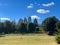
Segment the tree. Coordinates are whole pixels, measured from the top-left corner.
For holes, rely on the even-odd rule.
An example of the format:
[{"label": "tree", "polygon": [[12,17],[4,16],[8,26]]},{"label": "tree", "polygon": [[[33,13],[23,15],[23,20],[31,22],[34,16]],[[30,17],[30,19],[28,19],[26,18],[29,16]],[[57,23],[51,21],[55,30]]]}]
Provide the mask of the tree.
[{"label": "tree", "polygon": [[36,27],[35,29],[35,33],[39,33],[40,29],[39,31],[39,27]]},{"label": "tree", "polygon": [[0,33],[1,35],[4,31],[4,24],[0,22]]},{"label": "tree", "polygon": [[11,26],[12,23],[10,21],[6,20],[4,23],[4,32],[7,33],[11,33],[12,31],[12,27],[11,29],[12,24]]},{"label": "tree", "polygon": [[28,32],[30,33],[34,33],[35,31],[35,25],[33,23],[29,23],[28,26]]},{"label": "tree", "polygon": [[35,27],[35,32],[39,33],[37,32],[39,32],[38,23],[37,19],[35,18],[33,23]]},{"label": "tree", "polygon": [[27,32],[27,27],[25,23],[20,23],[22,24],[18,27],[18,31],[23,34]]},{"label": "tree", "polygon": [[60,21],[56,23],[56,34],[59,35],[60,33]]},{"label": "tree", "polygon": [[60,43],[60,35],[57,35],[56,37],[56,41],[59,45]]},{"label": "tree", "polygon": [[56,30],[55,29],[55,23],[59,21],[58,20],[55,16],[47,18],[42,22],[43,29],[47,32],[49,32],[49,35],[53,35],[54,34]]},{"label": "tree", "polygon": [[20,33],[20,30],[19,32],[20,28],[22,22],[23,24],[23,19],[19,19],[19,20],[16,27],[17,31],[17,33]]},{"label": "tree", "polygon": [[60,43],[60,21],[56,23],[56,32],[57,36],[56,34],[56,40],[59,45]]},{"label": "tree", "polygon": [[17,31],[16,26],[16,22],[14,21],[16,20],[12,21],[11,27],[12,29],[12,33],[16,33]]},{"label": "tree", "polygon": [[[27,31],[27,24],[24,22],[20,20],[19,19],[18,26],[18,32],[21,33],[26,33]],[[27,19],[23,20],[26,21],[26,20]]]}]

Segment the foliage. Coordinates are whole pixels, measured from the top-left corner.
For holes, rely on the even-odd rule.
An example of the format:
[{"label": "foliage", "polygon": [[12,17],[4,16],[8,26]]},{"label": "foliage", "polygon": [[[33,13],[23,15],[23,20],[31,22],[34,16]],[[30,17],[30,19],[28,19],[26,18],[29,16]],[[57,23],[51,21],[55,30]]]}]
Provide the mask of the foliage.
[{"label": "foliage", "polygon": [[0,22],[0,34],[4,32],[4,24]]},{"label": "foliage", "polygon": [[31,31],[31,33],[35,32],[35,25],[33,23],[29,23],[28,26],[28,32],[30,33]]},{"label": "foliage", "polygon": [[60,34],[60,21],[56,23],[56,33],[57,35]]},{"label": "foliage", "polygon": [[5,28],[4,33],[12,33],[12,26],[11,22],[6,20],[4,23],[4,30]]},{"label": "foliage", "polygon": [[42,23],[42,25],[43,29],[47,32],[49,32],[49,35],[53,35],[55,31],[55,23],[59,21],[58,20],[57,18],[53,16],[53,17],[46,18]]},{"label": "foliage", "polygon": [[[23,19],[19,19],[18,23],[14,22],[16,21],[12,21],[12,22],[7,20],[4,22],[0,22],[0,33],[22,33],[20,34],[27,33],[37,33],[46,32],[50,32],[47,34],[52,35],[57,31],[58,33],[60,29],[60,27],[59,29],[60,25],[59,27],[60,23],[55,23],[59,21],[58,20],[57,18],[53,16],[54,17],[49,17],[44,20],[41,25],[39,24],[36,18],[32,21],[34,22],[32,22],[31,17],[26,18],[26,17]],[[55,29],[56,29],[56,30],[55,31]],[[44,31],[43,32],[43,30],[44,30]]]},{"label": "foliage", "polygon": [[57,43],[60,44],[60,35],[57,35],[56,38]]},{"label": "foliage", "polygon": [[60,44],[60,21],[56,23],[56,36],[57,34],[56,39],[57,43]]}]

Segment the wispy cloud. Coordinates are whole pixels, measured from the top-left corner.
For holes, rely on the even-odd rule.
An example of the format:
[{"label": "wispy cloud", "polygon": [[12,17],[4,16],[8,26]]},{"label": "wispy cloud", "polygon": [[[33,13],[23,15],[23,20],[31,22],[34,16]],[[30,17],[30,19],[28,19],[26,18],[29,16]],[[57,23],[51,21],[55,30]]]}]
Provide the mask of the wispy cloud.
[{"label": "wispy cloud", "polygon": [[45,14],[50,12],[50,10],[40,9],[39,10],[38,8],[37,13]]},{"label": "wispy cloud", "polygon": [[33,4],[31,4],[26,7],[28,8],[33,8]]},{"label": "wispy cloud", "polygon": [[33,19],[37,18],[35,19],[40,19],[40,17],[36,15],[32,15],[31,18]]},{"label": "wispy cloud", "polygon": [[36,2],[34,4],[30,4],[26,7],[29,8],[34,8],[35,4],[37,6],[43,6],[47,7],[55,5],[55,2],[46,3],[42,4],[40,4]]},{"label": "wispy cloud", "polygon": [[0,20],[11,20],[8,18],[0,18]]},{"label": "wispy cloud", "polygon": [[43,4],[42,5],[42,6],[46,6],[47,7],[52,6],[56,3],[52,2],[49,2],[51,3]]},{"label": "wispy cloud", "polygon": [[28,6],[26,7],[28,8],[32,8],[34,7],[30,5]]}]

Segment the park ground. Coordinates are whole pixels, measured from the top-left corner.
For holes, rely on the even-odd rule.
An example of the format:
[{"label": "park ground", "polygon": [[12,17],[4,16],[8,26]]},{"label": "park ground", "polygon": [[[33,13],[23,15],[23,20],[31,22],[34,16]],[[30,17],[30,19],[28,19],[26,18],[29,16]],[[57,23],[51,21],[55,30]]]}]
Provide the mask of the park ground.
[{"label": "park ground", "polygon": [[55,36],[49,36],[45,34],[27,34],[23,35],[19,34],[8,34],[0,36],[0,45],[58,45],[55,40]]}]

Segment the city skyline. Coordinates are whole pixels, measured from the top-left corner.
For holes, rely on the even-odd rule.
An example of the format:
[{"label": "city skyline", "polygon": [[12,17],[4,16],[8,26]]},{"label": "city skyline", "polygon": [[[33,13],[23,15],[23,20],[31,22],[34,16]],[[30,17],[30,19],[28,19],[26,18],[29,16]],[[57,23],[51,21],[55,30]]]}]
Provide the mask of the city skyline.
[{"label": "city skyline", "polygon": [[59,14],[60,10],[59,7],[60,9],[59,4],[60,4],[59,1],[55,0],[44,0],[46,1],[42,0],[0,0],[0,17],[1,21],[6,20],[10,20],[11,21],[16,20],[16,23],[20,18],[25,19],[23,18],[31,16],[32,20],[36,18],[37,18],[39,23],[41,23],[44,19],[48,17],[55,16],[60,20],[60,15]]}]

